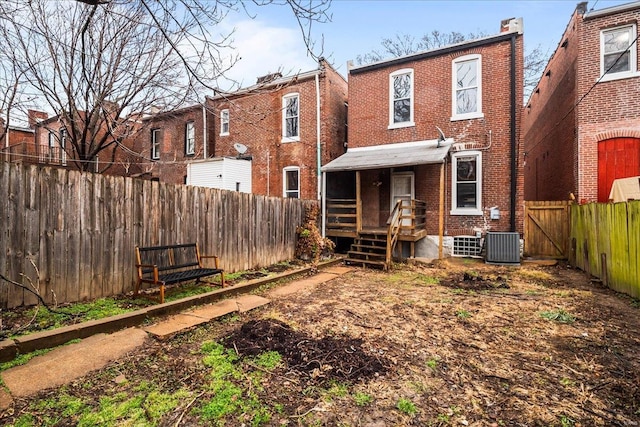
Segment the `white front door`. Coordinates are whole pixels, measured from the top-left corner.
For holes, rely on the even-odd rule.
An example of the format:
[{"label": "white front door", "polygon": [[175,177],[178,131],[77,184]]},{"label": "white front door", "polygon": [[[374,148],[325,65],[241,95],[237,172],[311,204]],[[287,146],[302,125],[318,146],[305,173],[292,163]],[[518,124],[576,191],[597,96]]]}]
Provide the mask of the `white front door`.
[{"label": "white front door", "polygon": [[[414,199],[414,172],[402,172],[400,173],[393,173],[391,177],[391,210],[393,209],[398,200],[403,200],[403,204],[406,206],[410,206],[412,198]],[[410,217],[403,220],[403,225],[411,225]],[[411,213],[410,209],[404,209],[402,215],[409,216]]]}]

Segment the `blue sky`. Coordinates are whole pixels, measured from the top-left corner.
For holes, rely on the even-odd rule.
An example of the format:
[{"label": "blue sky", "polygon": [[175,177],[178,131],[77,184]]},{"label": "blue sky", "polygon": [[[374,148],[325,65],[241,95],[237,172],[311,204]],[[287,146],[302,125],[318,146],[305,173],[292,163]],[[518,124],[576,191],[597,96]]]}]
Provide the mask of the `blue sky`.
[{"label": "blue sky", "polygon": [[[418,38],[423,34],[436,30],[443,32],[456,31],[466,34],[470,32],[498,33],[501,19],[523,17],[525,49],[539,45],[546,51],[553,52],[578,2],[569,0],[507,1],[465,1],[461,0],[439,1],[417,0],[333,0],[329,11],[333,22],[313,25],[313,35],[317,41],[324,36],[324,54],[342,74],[346,76],[346,62],[379,47],[383,38],[406,33]],[[314,69],[316,66],[312,59],[306,56],[301,34],[293,15],[286,7],[272,5],[255,9],[256,17],[252,20],[244,14],[232,14],[225,24],[236,28],[234,37],[237,51],[242,58],[230,75],[247,86],[255,83],[255,77],[279,70],[287,74]],[[588,10],[595,6],[595,10],[630,2],[615,0],[589,1]]]}]

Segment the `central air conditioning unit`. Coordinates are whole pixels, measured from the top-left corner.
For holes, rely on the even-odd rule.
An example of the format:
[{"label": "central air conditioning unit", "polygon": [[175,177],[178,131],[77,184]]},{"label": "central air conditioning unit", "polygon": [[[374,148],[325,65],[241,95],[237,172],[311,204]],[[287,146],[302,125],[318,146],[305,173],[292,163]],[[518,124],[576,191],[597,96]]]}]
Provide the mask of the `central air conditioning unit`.
[{"label": "central air conditioning unit", "polygon": [[520,235],[516,232],[487,232],[485,240],[486,254],[486,263],[505,264],[520,264]]}]

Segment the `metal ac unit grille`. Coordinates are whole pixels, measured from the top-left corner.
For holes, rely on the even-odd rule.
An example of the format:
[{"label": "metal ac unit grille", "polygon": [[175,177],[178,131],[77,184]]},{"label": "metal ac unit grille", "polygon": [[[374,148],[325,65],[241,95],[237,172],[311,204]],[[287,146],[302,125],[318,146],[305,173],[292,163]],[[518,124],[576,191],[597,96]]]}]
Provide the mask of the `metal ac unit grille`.
[{"label": "metal ac unit grille", "polygon": [[454,236],[453,252],[453,256],[468,257],[479,257],[481,253],[481,249],[480,238],[475,236]]},{"label": "metal ac unit grille", "polygon": [[491,263],[520,264],[520,237],[518,233],[512,232],[488,232],[486,235],[486,262]]}]

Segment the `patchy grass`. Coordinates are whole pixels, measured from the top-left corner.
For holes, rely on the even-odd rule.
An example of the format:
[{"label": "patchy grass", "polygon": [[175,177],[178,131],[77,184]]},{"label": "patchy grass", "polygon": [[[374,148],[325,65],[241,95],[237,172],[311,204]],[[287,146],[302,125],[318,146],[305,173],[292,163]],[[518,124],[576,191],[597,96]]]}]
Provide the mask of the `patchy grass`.
[{"label": "patchy grass", "polygon": [[544,311],[540,312],[540,316],[545,319],[562,323],[573,323],[577,318],[563,309],[558,309],[560,310]]},{"label": "patchy grass", "polygon": [[416,414],[417,410],[417,408],[415,404],[410,400],[406,398],[401,398],[397,401],[396,408],[402,413],[403,413],[407,415],[412,415]]}]

